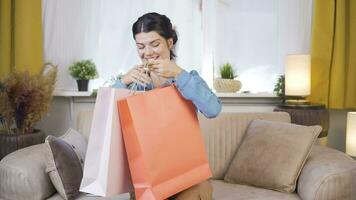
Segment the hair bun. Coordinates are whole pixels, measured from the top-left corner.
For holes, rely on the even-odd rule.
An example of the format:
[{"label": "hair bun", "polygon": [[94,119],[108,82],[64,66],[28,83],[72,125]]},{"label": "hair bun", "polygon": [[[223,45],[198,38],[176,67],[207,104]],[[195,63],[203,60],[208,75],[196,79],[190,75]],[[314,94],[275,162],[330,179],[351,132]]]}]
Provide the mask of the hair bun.
[{"label": "hair bun", "polygon": [[178,39],[177,34],[175,30],[176,29],[172,29],[172,34],[173,44],[177,44],[176,43]]}]

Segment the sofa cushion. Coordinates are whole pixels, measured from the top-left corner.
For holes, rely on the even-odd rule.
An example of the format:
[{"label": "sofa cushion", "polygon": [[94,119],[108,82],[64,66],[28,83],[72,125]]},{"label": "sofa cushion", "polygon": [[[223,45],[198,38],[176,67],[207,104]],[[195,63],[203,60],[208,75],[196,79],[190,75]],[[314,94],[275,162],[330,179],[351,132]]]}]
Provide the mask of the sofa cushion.
[{"label": "sofa cushion", "polygon": [[255,119],[263,119],[271,121],[290,122],[290,117],[288,113],[282,112],[246,113],[242,112],[236,113],[226,113],[222,112],[217,118],[209,119],[199,113],[199,121],[202,132],[204,136],[205,144],[208,155],[209,160],[209,164],[211,168],[213,174],[212,178],[217,179],[223,179],[226,172],[237,150],[240,145],[241,141],[245,134],[247,128],[250,122]]},{"label": "sofa cushion", "polygon": [[8,155],[0,161],[0,199],[32,200],[44,199],[50,196],[55,193],[55,189],[52,184],[50,179],[45,171],[45,144],[40,144],[18,150]]},{"label": "sofa cushion", "polygon": [[221,180],[212,180],[209,182],[211,182],[213,189],[213,199],[216,200],[301,200],[299,196],[295,193],[283,193],[271,190],[249,186],[244,185],[234,184],[227,183]]},{"label": "sofa cushion", "polygon": [[83,135],[76,131],[76,130],[69,128],[66,132],[65,134],[60,137],[62,139],[72,146],[72,148],[73,148],[80,159],[82,164],[83,162],[84,164],[85,158],[87,147],[87,142]]},{"label": "sofa cushion", "polygon": [[169,200],[211,200],[212,198],[212,192],[213,192],[211,183],[207,180],[206,180],[187,189],[178,193],[177,194],[170,197],[169,196]]},{"label": "sofa cushion", "polygon": [[[95,196],[88,194],[84,193],[80,193],[79,197],[78,195],[76,199],[77,200],[131,200],[130,197],[129,193],[125,193],[123,194],[117,195],[106,197]],[[54,194],[54,195],[47,199],[45,200],[63,200],[63,199],[58,193]]]},{"label": "sofa cushion", "polygon": [[82,163],[70,144],[63,140],[59,138],[52,136],[48,136],[45,143],[46,145],[46,172],[48,172],[50,179],[60,195],[66,200],[69,199],[73,199],[79,195],[79,189],[81,181],[83,174]]},{"label": "sofa cushion", "polygon": [[356,161],[349,156],[342,152],[326,147],[314,145],[311,154],[302,171],[298,180],[298,195],[304,200],[328,200],[333,199],[352,200],[356,200]]},{"label": "sofa cushion", "polygon": [[251,185],[284,192],[295,192],[296,182],[302,168],[321,130],[321,126],[305,126],[287,123],[277,122],[272,122],[264,120],[253,120],[247,130],[246,136],[243,141],[230,166],[225,178],[226,182]]}]

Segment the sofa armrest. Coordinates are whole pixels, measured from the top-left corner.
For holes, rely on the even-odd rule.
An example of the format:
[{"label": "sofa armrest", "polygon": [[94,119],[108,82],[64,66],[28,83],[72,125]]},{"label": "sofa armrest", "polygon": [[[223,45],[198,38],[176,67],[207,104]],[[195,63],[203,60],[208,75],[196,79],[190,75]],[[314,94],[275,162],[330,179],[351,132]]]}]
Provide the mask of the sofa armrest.
[{"label": "sofa armrest", "polygon": [[55,188],[54,188],[48,175],[45,171],[45,157],[44,144],[40,144],[18,150],[9,154],[0,161],[0,199],[32,200],[44,199],[50,196],[55,192]]},{"label": "sofa armrest", "polygon": [[297,193],[304,200],[332,200],[336,199],[351,200],[356,200],[356,162],[352,158],[341,152],[330,148],[315,145],[310,156],[301,172],[298,182]]}]

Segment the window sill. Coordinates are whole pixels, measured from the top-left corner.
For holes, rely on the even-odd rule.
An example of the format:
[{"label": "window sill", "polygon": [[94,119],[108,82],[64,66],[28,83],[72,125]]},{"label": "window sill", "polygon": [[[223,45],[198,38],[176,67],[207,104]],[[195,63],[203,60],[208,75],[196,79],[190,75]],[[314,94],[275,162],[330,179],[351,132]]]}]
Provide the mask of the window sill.
[{"label": "window sill", "polygon": [[255,105],[276,105],[281,104],[281,100],[277,95],[270,93],[216,93],[216,94],[224,105],[248,105],[246,106]]},{"label": "window sill", "polygon": [[[279,97],[274,94],[270,93],[214,93],[220,98],[277,98]],[[62,90],[56,90],[53,92],[53,96],[60,97],[90,97],[92,93],[91,91],[80,91]]]},{"label": "window sill", "polygon": [[270,93],[216,93],[216,95],[220,98],[278,98],[278,96],[274,94]]},{"label": "window sill", "polygon": [[62,90],[54,90],[53,95],[53,96],[58,97],[90,97],[92,93],[91,91],[78,91]]},{"label": "window sill", "polygon": [[[270,93],[216,93],[216,94],[224,105],[254,105],[258,104],[271,105],[276,105],[281,104],[281,101],[279,97],[274,94]],[[85,92],[74,91],[64,90],[55,90],[53,94],[54,97],[63,97],[70,98],[73,102],[80,103],[95,103],[95,96],[91,96],[92,92],[91,91]]]}]

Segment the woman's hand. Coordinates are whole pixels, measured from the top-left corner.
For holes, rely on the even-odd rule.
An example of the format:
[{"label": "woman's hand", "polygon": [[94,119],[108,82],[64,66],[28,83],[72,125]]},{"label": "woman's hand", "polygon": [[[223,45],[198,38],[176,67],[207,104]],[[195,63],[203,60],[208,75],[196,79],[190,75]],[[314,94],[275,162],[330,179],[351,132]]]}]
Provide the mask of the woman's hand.
[{"label": "woman's hand", "polygon": [[178,76],[183,70],[174,62],[168,59],[163,59],[161,60],[157,60],[149,62],[148,65],[151,71],[152,71],[158,75],[158,76],[166,78],[172,78],[176,79]]},{"label": "woman's hand", "polygon": [[149,69],[144,69],[144,65],[140,64],[142,65],[137,65],[133,68],[126,74],[122,77],[121,82],[127,85],[128,85],[134,82],[139,84],[143,86],[147,86],[145,85],[151,83],[151,79],[145,71]]}]

